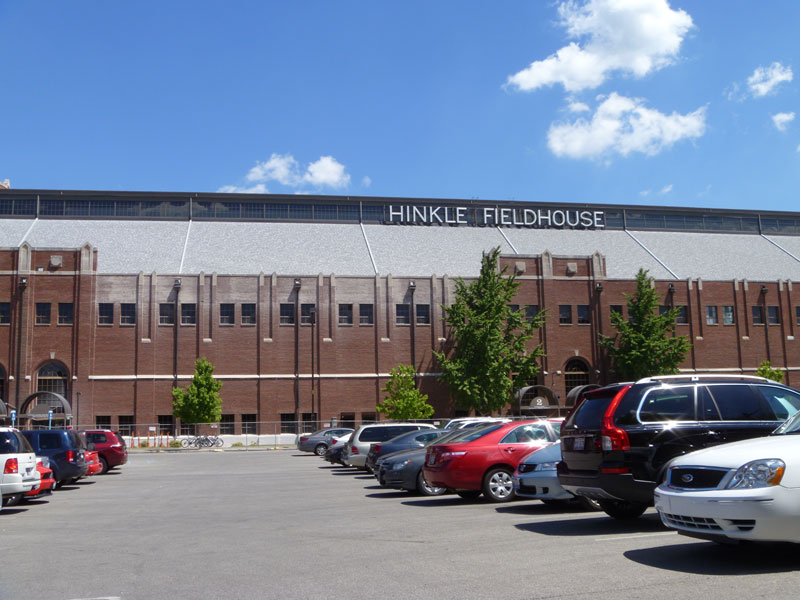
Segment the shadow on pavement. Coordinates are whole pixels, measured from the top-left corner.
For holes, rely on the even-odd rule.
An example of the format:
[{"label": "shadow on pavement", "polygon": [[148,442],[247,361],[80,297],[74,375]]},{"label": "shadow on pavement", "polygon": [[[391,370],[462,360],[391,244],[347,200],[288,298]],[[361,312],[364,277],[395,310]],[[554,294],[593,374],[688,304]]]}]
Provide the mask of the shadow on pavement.
[{"label": "shadow on pavement", "polygon": [[514,501],[507,504],[501,505],[496,508],[497,513],[514,514],[528,516],[569,514],[578,514],[585,513],[588,515],[600,514],[595,511],[588,511],[575,503],[571,503],[567,502],[562,505],[546,505],[532,501]]},{"label": "shadow on pavement", "polygon": [[[515,524],[518,529],[544,535],[565,537],[574,536],[589,536],[644,533],[661,532],[668,531],[656,514],[646,514],[638,519],[626,520],[618,520],[601,513],[594,516],[588,516],[584,518],[561,520],[555,520]],[[586,513],[594,515],[596,513]]]},{"label": "shadow on pavement", "polygon": [[381,493],[374,493],[366,494],[366,497],[370,498],[389,499],[401,498],[408,497],[410,493],[403,491],[398,491],[395,490]]},{"label": "shadow on pavement", "polygon": [[797,569],[800,556],[797,546],[792,544],[745,544],[737,546],[722,545],[698,540],[690,543],[626,551],[622,554],[630,560],[643,565],[678,572],[705,575],[745,575],[790,572]]}]

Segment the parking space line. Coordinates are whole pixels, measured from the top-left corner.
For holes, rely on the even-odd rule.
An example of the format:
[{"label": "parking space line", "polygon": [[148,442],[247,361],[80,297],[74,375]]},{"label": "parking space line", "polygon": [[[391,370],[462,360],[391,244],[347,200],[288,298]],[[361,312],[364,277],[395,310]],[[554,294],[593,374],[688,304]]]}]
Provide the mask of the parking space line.
[{"label": "parking space line", "polygon": [[678,535],[677,532],[671,531],[663,532],[643,534],[625,535],[609,535],[594,539],[595,542],[600,542],[612,540],[622,540],[644,538],[649,537],[673,535]]}]

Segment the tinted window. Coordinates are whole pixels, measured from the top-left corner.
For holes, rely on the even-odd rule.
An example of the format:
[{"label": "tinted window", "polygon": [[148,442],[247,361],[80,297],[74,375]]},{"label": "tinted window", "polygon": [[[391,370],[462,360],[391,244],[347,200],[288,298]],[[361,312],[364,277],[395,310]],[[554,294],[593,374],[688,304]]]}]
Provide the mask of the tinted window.
[{"label": "tinted window", "polygon": [[389,426],[387,427],[369,427],[363,430],[360,435],[358,441],[361,442],[379,442],[388,440],[401,434],[409,431],[409,427]]},{"label": "tinted window", "polygon": [[769,411],[767,406],[760,401],[750,385],[731,385],[721,384],[708,386],[708,391],[718,406],[723,420],[775,420],[775,416]]},{"label": "tinted window", "polygon": [[39,442],[41,450],[50,450],[57,449],[61,448],[61,438],[60,434],[56,433],[39,433]]},{"label": "tinted window", "polygon": [[33,451],[27,440],[20,433],[13,431],[6,432],[0,432],[0,454],[32,453]]},{"label": "tinted window", "polygon": [[685,386],[685,387],[653,389],[646,393],[639,412],[639,421],[644,422],[677,421],[695,420],[694,403],[694,386]]},{"label": "tinted window", "polygon": [[779,420],[784,420],[798,412],[800,409],[800,395],[788,389],[770,386],[757,386],[757,388],[763,395],[772,411]]},{"label": "tinted window", "polygon": [[87,442],[92,443],[104,443],[107,441],[105,433],[87,433],[86,436]]},{"label": "tinted window", "polygon": [[587,396],[570,418],[566,426],[582,429],[600,429],[603,415],[614,397],[613,393],[594,396]]},{"label": "tinted window", "polygon": [[[505,424],[499,424],[497,425],[488,427],[472,431],[462,437],[458,437],[457,441],[462,442],[470,442],[479,439],[484,436],[495,431]],[[455,439],[451,441],[455,441]]]},{"label": "tinted window", "polygon": [[503,438],[500,443],[531,443],[539,441],[548,441],[547,426],[542,424],[526,424],[514,429]]},{"label": "tinted window", "polygon": [[721,419],[719,410],[714,399],[711,395],[706,387],[702,386],[697,389],[698,420],[705,421],[715,421]]}]

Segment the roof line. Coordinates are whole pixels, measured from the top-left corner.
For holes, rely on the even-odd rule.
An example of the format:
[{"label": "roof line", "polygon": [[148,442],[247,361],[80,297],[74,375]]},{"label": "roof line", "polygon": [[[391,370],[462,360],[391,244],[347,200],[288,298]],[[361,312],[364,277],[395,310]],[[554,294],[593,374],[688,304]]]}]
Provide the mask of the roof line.
[{"label": "roof line", "polygon": [[496,229],[500,232],[502,236],[514,252],[515,254],[519,255],[519,253],[506,235],[498,225]]},{"label": "roof line", "polygon": [[186,233],[183,250],[182,252],[179,270],[179,274],[182,274],[189,238],[192,225],[192,220],[189,220]]},{"label": "roof line", "polygon": [[31,224],[20,241],[18,245],[19,246],[20,246],[24,243],[31,232],[33,228],[38,221],[38,217],[36,217]]},{"label": "roof line", "polygon": [[799,258],[777,243],[762,233],[759,234],[759,235],[788,255],[796,261],[800,262],[800,258]]},{"label": "roof line", "polygon": [[680,279],[672,270],[647,247],[627,229],[623,230],[637,243],[654,259],[673,276],[676,280]]},{"label": "roof line", "polygon": [[378,275],[378,271],[377,267],[371,248],[364,226],[363,222],[359,223],[361,230],[362,234],[365,242],[375,275]]}]

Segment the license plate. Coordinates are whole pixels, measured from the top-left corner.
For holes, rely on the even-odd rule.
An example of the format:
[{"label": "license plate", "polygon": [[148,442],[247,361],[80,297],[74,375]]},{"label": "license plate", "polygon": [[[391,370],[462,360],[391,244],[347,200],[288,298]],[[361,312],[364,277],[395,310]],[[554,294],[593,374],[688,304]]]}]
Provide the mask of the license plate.
[{"label": "license plate", "polygon": [[430,456],[428,459],[428,465],[433,465],[435,462],[435,456]]},{"label": "license plate", "polygon": [[577,438],[574,438],[573,445],[573,449],[576,451],[580,451],[584,450],[585,444],[585,438],[581,437]]}]

